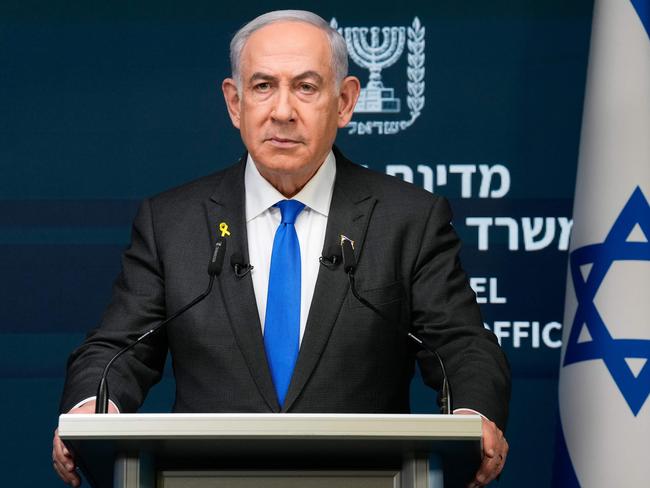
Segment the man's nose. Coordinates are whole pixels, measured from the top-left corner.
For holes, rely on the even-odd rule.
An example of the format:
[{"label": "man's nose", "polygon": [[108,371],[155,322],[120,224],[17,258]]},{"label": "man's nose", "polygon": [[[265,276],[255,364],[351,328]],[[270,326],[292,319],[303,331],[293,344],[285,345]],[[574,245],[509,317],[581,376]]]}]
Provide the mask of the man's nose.
[{"label": "man's nose", "polygon": [[275,103],[271,115],[274,120],[280,122],[292,122],[295,118],[295,109],[291,92],[288,88],[280,88],[277,93],[275,99]]}]

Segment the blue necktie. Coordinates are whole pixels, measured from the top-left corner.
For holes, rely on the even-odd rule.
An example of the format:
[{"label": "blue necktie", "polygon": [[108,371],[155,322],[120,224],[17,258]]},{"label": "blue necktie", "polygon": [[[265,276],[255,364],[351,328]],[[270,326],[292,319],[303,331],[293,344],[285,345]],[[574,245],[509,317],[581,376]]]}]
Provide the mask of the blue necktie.
[{"label": "blue necktie", "polygon": [[301,260],[299,243],[294,224],[297,217],[305,205],[295,200],[283,200],[275,205],[281,209],[281,223],[277,230],[274,238],[270,269],[264,332],[264,340],[267,358],[280,406],[283,405],[297,358],[299,349],[300,317],[301,287]]}]

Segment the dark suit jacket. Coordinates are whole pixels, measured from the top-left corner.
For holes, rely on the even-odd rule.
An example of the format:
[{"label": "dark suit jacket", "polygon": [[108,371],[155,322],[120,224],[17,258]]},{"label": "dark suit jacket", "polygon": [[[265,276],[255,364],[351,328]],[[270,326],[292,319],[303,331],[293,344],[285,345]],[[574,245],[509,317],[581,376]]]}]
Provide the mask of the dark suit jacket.
[{"label": "dark suit jacket", "polygon": [[[409,389],[417,349],[405,334],[410,330],[439,352],[446,364],[456,407],[469,407],[480,411],[503,429],[506,422],[510,383],[508,364],[494,336],[484,328],[475,297],[457,260],[460,243],[450,223],[451,213],[446,200],[397,179],[353,165],[336,150],[337,171],[324,248],[337,243],[341,233],[355,240],[357,289],[390,320],[384,320],[353,298],[342,266],[320,268],[300,352],[284,406],[278,405],[266,358],[251,277],[237,278],[229,265],[231,253],[239,252],[247,259],[244,193],[244,158],[234,166],[144,201],[135,220],[131,244],[123,256],[123,269],[114,286],[112,300],[98,329],[90,332],[85,342],[70,356],[61,410],[66,411],[80,400],[94,394],[103,367],[116,350],[200,294],[208,284],[207,266],[220,223],[228,224],[226,265],[208,298],[116,362],[109,377],[111,398],[123,412],[137,411],[149,388],[160,379],[168,349],[171,354],[176,382],[175,412],[409,412]],[[426,383],[437,388],[440,378],[437,365],[422,354],[421,368]]]}]

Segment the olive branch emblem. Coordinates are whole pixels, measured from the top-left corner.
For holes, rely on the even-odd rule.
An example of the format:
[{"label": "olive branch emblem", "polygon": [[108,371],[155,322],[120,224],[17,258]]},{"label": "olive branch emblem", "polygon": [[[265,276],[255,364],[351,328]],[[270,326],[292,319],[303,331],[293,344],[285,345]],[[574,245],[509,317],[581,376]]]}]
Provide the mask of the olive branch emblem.
[{"label": "olive branch emblem", "polygon": [[[401,55],[404,44],[404,27],[339,27],[337,20],[333,17],[329,24],[345,38],[351,58],[359,66],[370,70],[370,79],[368,85],[363,89],[359,102],[355,110],[356,113],[398,113],[400,109],[399,99],[392,97],[393,89],[384,86],[381,80],[381,69],[394,64]],[[425,104],[425,28],[416,16],[410,27],[406,28],[407,66],[407,95],[406,102],[410,118],[406,120],[387,120],[351,121],[347,126],[349,134],[365,135],[370,134],[395,134],[410,127],[421,114]],[[366,38],[370,34],[370,43]],[[379,40],[383,34],[383,43]]]}]

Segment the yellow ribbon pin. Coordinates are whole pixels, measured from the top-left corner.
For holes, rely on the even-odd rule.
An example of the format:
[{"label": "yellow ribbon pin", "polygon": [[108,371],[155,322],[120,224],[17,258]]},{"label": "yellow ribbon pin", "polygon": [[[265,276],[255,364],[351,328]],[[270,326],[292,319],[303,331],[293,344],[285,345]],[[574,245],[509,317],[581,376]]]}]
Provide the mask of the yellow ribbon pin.
[{"label": "yellow ribbon pin", "polygon": [[219,225],[219,229],[221,232],[221,237],[230,236],[231,234],[228,229],[228,224],[224,222],[221,222]]}]

